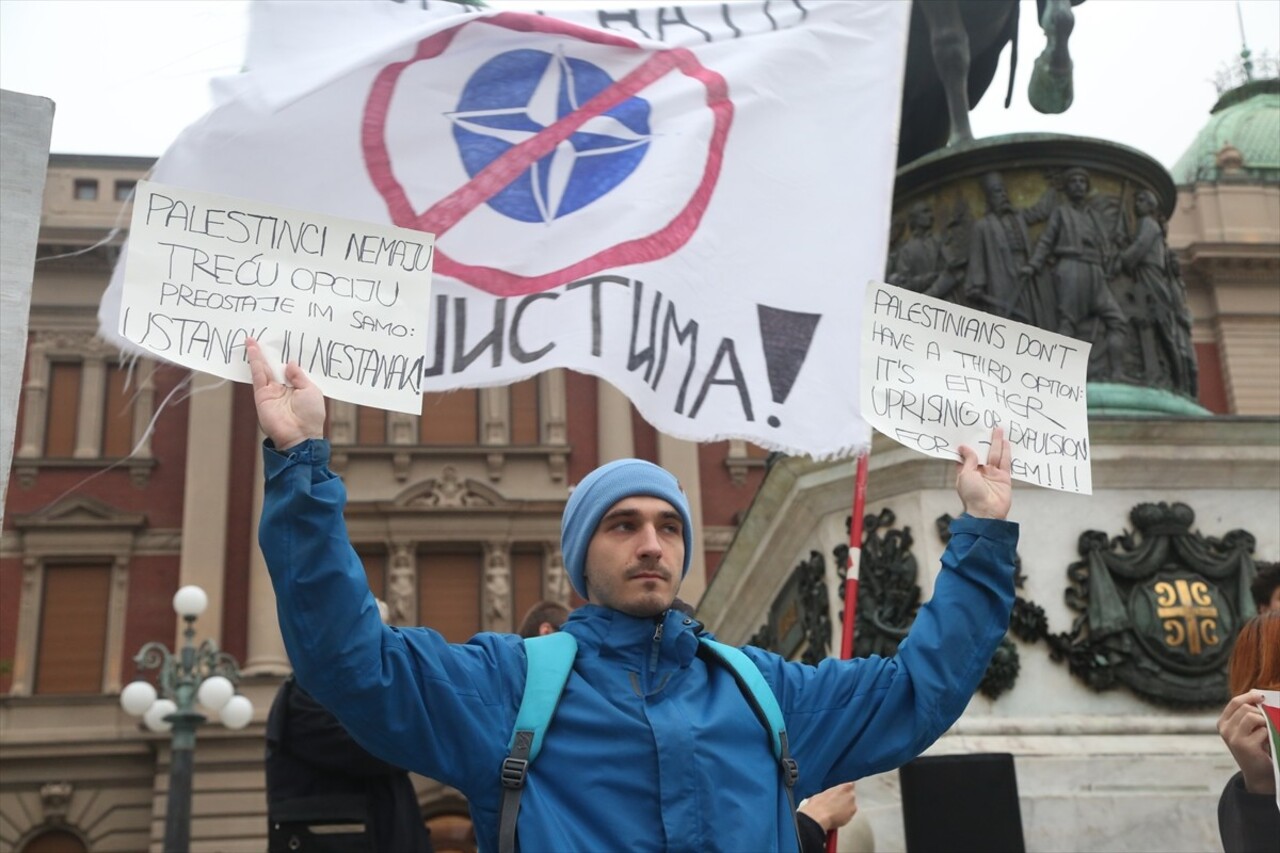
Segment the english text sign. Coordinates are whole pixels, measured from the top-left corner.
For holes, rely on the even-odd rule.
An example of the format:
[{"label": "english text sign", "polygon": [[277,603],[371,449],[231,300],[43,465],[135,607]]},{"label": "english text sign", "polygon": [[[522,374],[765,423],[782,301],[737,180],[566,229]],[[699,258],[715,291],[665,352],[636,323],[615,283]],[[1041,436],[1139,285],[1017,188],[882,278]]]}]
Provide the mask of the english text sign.
[{"label": "english text sign", "polygon": [[1064,491],[1092,494],[1086,396],[1086,372],[1090,344],[886,284],[871,282],[866,289],[861,365],[862,414],[875,428],[908,447],[936,457],[955,459],[962,443],[974,448],[985,463],[991,428],[1002,425],[1012,446],[1012,478]]}]

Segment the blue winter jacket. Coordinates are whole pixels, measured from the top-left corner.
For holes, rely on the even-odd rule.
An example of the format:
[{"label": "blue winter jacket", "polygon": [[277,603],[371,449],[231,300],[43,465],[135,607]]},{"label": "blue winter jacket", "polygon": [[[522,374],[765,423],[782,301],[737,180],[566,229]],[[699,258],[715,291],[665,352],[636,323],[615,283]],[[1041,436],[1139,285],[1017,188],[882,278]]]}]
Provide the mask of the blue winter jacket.
[{"label": "blue winter jacket", "polygon": [[[518,846],[529,851],[793,851],[798,848],[778,767],[765,732],[728,671],[695,655],[700,624],[675,610],[656,618],[637,618],[589,604],[574,612],[563,628],[578,639],[579,653],[538,759],[530,770],[518,821]],[[266,448],[266,485],[259,540],[275,586],[281,631],[299,682],[329,709],[370,753],[455,787],[468,798],[481,850],[495,850],[501,788],[499,777],[525,682],[526,662],[521,639],[511,634],[481,633],[465,644],[450,644],[432,629],[384,627],[344,527],[344,485],[327,467],[329,445],[316,439],[281,453]],[[1014,594],[1012,561],[1018,528],[1013,523],[963,517],[955,521],[932,601],[923,607],[894,659],[827,660],[814,668],[747,646],[779,701],[801,775],[795,791],[799,798],[840,782],[895,768],[923,751],[959,718],[1007,627]]]}]

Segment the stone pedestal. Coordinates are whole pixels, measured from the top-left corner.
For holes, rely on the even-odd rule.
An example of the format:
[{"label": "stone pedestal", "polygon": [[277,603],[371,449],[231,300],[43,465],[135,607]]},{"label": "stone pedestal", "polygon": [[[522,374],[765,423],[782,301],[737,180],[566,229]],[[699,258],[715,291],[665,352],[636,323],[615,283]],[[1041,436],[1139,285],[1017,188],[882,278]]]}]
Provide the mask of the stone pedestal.
[{"label": "stone pedestal", "polygon": [[[1216,800],[1235,766],[1214,728],[1225,695],[1199,703],[1159,701],[1119,682],[1105,690],[1100,677],[1094,687],[1051,656],[1047,639],[1029,642],[1010,636],[1017,669],[997,680],[998,696],[975,695],[959,722],[925,754],[1006,752],[1014,754],[1028,851],[1218,850]],[[1076,496],[1015,483],[1013,518],[1021,524],[1022,599],[1043,609],[1048,634],[1069,635],[1080,613],[1067,605],[1068,567],[1081,561],[1081,536],[1090,530],[1143,542],[1132,512],[1140,504],[1182,504],[1195,514],[1189,533],[1249,551],[1247,533],[1253,535],[1251,558],[1264,562],[1280,559],[1280,420],[1274,418],[1104,417],[1090,419],[1094,495]],[[855,463],[783,458],[774,464],[701,603],[699,614],[721,640],[742,644],[765,627],[796,566],[823,557],[833,633],[839,631],[841,606],[835,549],[846,543]],[[962,511],[953,489],[954,465],[909,451],[877,435],[870,458],[866,514],[893,511],[892,530],[908,530],[922,601],[930,598],[943,547],[936,519]],[[898,778],[895,771],[859,781],[859,807],[872,824],[876,851],[904,850]],[[1217,600],[1222,624],[1236,625],[1243,616],[1227,582],[1207,581],[1224,588]],[[827,646],[839,648],[838,635]]]}]

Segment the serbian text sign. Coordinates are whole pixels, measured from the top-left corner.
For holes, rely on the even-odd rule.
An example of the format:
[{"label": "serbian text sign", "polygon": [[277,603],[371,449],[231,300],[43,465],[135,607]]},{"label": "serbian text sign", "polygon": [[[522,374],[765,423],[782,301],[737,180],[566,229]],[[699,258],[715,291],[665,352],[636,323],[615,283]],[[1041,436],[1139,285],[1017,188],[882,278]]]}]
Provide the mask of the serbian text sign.
[{"label": "serbian text sign", "polygon": [[137,188],[127,252],[119,335],[167,361],[238,381],[251,381],[244,350],[245,339],[252,335],[276,362],[298,362],[327,396],[354,403],[415,414],[420,412],[433,250],[433,235],[390,226],[346,220],[268,204],[143,181]]},{"label": "serbian text sign", "polygon": [[1012,446],[1012,477],[1062,491],[1092,494],[1086,396],[1086,373],[1090,344],[1081,341],[889,285],[871,282],[866,288],[862,342],[862,414],[876,429],[906,446],[939,458],[957,458],[959,445],[969,445],[984,463],[992,427],[1002,426]]}]

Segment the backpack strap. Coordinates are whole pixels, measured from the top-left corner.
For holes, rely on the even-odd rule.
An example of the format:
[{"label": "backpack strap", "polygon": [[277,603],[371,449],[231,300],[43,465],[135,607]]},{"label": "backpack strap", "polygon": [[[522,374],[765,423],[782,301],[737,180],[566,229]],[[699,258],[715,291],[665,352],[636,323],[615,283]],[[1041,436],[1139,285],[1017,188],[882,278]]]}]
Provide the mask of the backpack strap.
[{"label": "backpack strap", "polygon": [[744,696],[767,731],[774,754],[779,764],[799,849],[804,848],[798,827],[795,823],[796,807],[793,789],[799,774],[797,762],[790,756],[784,718],[773,692],[757,665],[740,649],[703,636],[700,639],[700,651],[704,652],[704,657],[711,657],[730,671]]},{"label": "backpack strap", "polygon": [[565,632],[557,632],[524,640],[527,663],[525,686],[509,746],[508,756],[503,762],[501,770],[503,793],[499,815],[499,853],[514,853],[519,804],[529,765],[540,752],[544,736],[569,675],[577,652],[576,638]]}]

